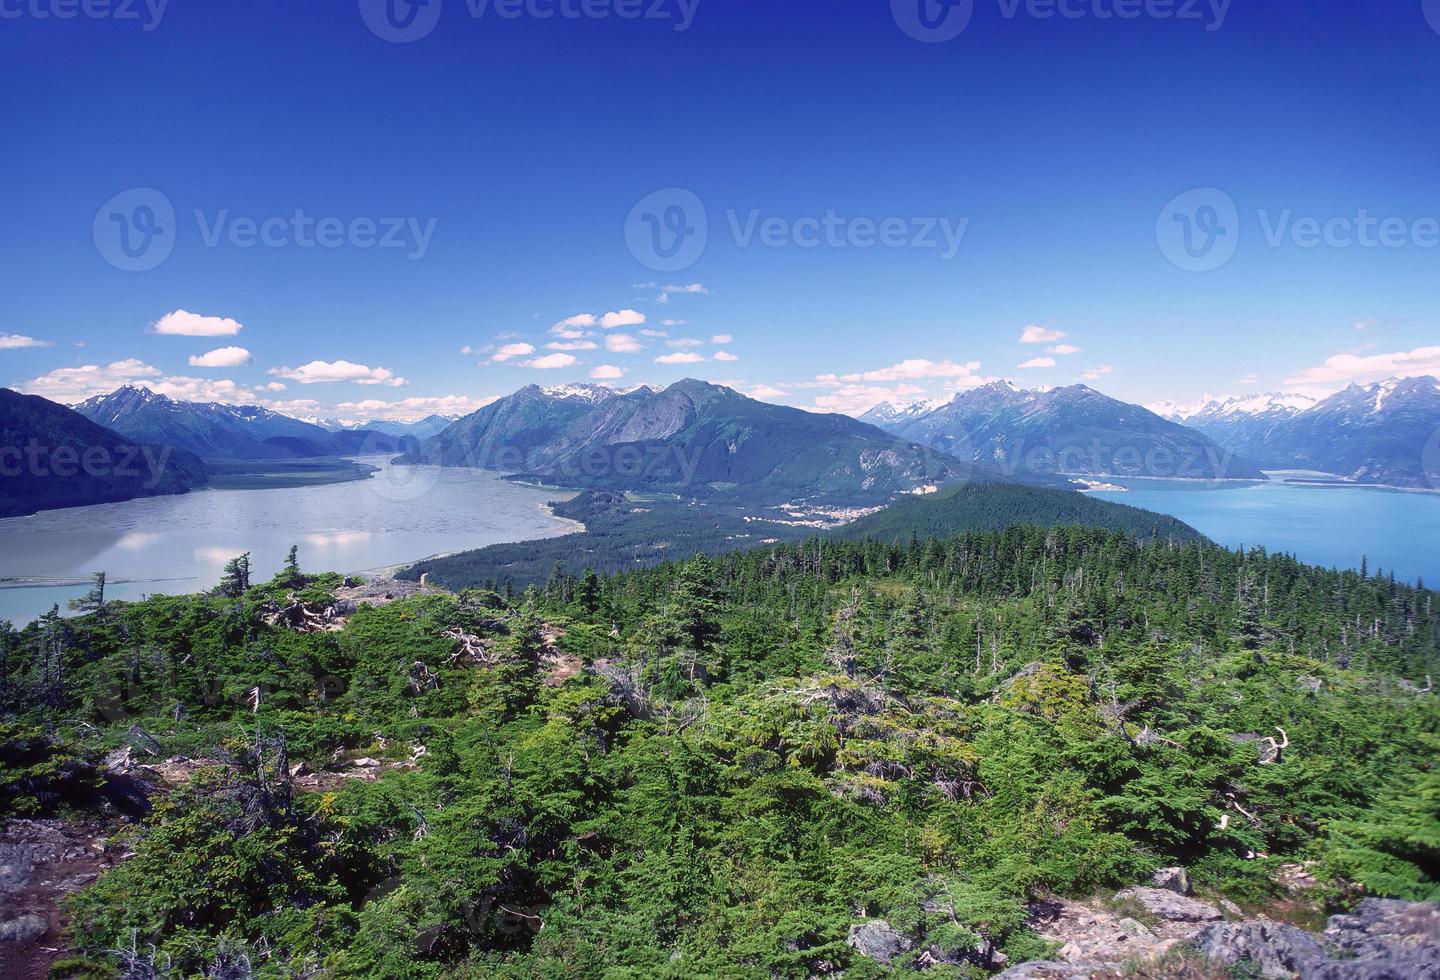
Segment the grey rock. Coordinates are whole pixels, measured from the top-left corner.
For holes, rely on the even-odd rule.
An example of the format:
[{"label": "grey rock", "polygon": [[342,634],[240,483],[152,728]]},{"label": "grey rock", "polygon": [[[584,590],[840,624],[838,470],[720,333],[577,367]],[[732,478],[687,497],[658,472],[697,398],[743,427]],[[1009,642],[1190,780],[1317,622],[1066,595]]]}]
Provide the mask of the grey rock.
[{"label": "grey rock", "polygon": [[850,927],[846,943],[862,955],[888,966],[894,958],[911,948],[911,941],[887,922],[877,919],[855,924]]},{"label": "grey rock", "polygon": [[1182,867],[1167,867],[1159,870],[1152,877],[1153,887],[1169,890],[1186,897],[1193,896],[1193,885],[1186,869]]},{"label": "grey rock", "polygon": [[1191,942],[1203,954],[1228,965],[1253,964],[1264,978],[1292,978],[1302,976],[1307,967],[1312,967],[1326,959],[1325,950],[1312,935],[1292,926],[1268,921],[1254,921],[1239,923],[1221,923],[1208,926]]},{"label": "grey rock", "polygon": [[993,980],[1086,980],[1102,970],[1113,968],[1113,964],[1108,965],[1096,962],[1032,961],[1012,967],[997,976]]},{"label": "grey rock", "polygon": [[0,920],[0,941],[11,942],[25,942],[45,934],[48,928],[46,920],[41,916],[33,914],[24,914],[17,917]]},{"label": "grey rock", "polygon": [[1264,978],[1299,978],[1303,980],[1440,980],[1440,904],[1367,899],[1349,914],[1332,916],[1321,938],[1279,923],[1259,921],[1213,925],[1203,930],[1192,942],[1202,953],[1227,965],[1246,964],[1259,969]]},{"label": "grey rock", "polygon": [[1222,913],[1212,905],[1160,888],[1134,887],[1117,893],[1114,898],[1119,901],[1132,900],[1138,902],[1147,912],[1163,920],[1173,922],[1202,922],[1219,921],[1223,919]]},{"label": "grey rock", "polygon": [[1326,945],[1337,954],[1336,961],[1328,963],[1313,974],[1314,980],[1410,980],[1440,980],[1440,903],[1410,902],[1372,898],[1363,900],[1350,914],[1331,916],[1323,935]]}]

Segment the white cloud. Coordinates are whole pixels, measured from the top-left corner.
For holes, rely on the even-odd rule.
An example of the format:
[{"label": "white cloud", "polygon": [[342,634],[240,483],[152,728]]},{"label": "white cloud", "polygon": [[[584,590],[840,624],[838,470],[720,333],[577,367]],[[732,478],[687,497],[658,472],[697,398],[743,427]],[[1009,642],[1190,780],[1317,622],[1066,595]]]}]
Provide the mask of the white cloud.
[{"label": "white cloud", "polygon": [[573,341],[554,342],[547,344],[546,348],[550,350],[563,351],[579,351],[594,350],[598,348],[597,344],[588,340],[571,340]]},{"label": "white cloud", "polygon": [[1309,368],[1284,382],[1288,387],[1334,388],[1350,382],[1365,383],[1396,377],[1406,377],[1430,375],[1440,376],[1440,346],[1417,347],[1410,351],[1363,355],[1352,353],[1336,354],[1326,359],[1322,365]]},{"label": "white cloud", "polygon": [[416,396],[393,402],[373,399],[338,403],[335,407],[337,414],[343,417],[361,420],[386,420],[413,421],[432,415],[456,416],[469,414],[498,400],[498,396],[479,398],[462,395],[446,395],[442,396]]},{"label": "white cloud", "polygon": [[842,386],[830,393],[815,397],[815,410],[823,412],[836,412],[853,416],[860,415],[883,402],[904,403],[913,401],[925,395],[924,389],[914,385],[902,384],[891,387],[856,384]]},{"label": "white cloud", "polygon": [[27,336],[0,332],[0,350],[42,348],[51,346],[50,342],[43,341]]},{"label": "white cloud", "polygon": [[57,369],[18,385],[18,390],[63,403],[74,403],[99,394],[105,394],[125,384],[144,384],[161,375],[160,370],[137,359],[126,359],[103,365],[86,365],[78,367]]},{"label": "white cloud", "polygon": [[709,290],[699,282],[686,285],[680,285],[668,284],[661,287],[659,298],[661,302],[668,301],[668,296],[677,294],[702,295],[708,295]]},{"label": "white cloud", "polygon": [[1056,366],[1056,360],[1052,357],[1034,357],[1018,365],[1020,369],[1050,368]]},{"label": "white cloud", "polygon": [[250,364],[252,359],[250,352],[244,348],[235,346],[214,349],[202,355],[192,355],[187,359],[190,366],[213,368],[228,367],[238,367]]},{"label": "white cloud", "polygon": [[523,362],[525,366],[536,369],[545,370],[561,369],[574,365],[578,361],[573,355],[565,353],[555,353]]},{"label": "white cloud", "polygon": [[591,370],[590,377],[597,380],[610,380],[622,378],[625,372],[619,367],[612,365],[600,365]]},{"label": "white cloud", "polygon": [[331,362],[316,360],[296,368],[284,367],[272,368],[266,373],[303,384],[350,382],[362,385],[383,385],[396,387],[408,384],[407,380],[395,376],[388,368],[374,368],[342,360]]},{"label": "white cloud", "polygon": [[465,345],[459,349],[459,353],[468,356],[474,354],[474,348],[469,345]]},{"label": "white cloud", "polygon": [[1358,332],[1363,332],[1374,328],[1378,325],[1378,321],[1371,319],[1363,319],[1354,323],[1354,329]]},{"label": "white cloud", "polygon": [[829,374],[818,376],[817,381],[823,384],[837,385],[841,383],[876,382],[888,382],[924,379],[972,379],[981,366],[979,361],[958,364],[948,359],[940,361],[916,358],[906,360],[886,368],[842,375]]},{"label": "white cloud", "polygon": [[168,313],[150,326],[151,332],[164,335],[199,337],[230,336],[236,335],[243,329],[242,325],[233,319],[195,314],[182,309]]},{"label": "white cloud", "polygon": [[534,353],[535,349],[533,345],[526,343],[520,342],[501,346],[489,359],[494,363],[504,363],[516,357],[526,356]]},{"label": "white cloud", "polygon": [[1114,373],[1115,369],[1112,365],[1105,364],[1092,367],[1086,370],[1082,375],[1083,379],[1091,381],[1099,380],[1103,377]]},{"label": "white cloud", "polygon": [[704,356],[693,352],[679,352],[656,357],[654,362],[662,364],[689,364],[701,362],[705,360]]},{"label": "white cloud", "polygon": [[1231,384],[1243,386],[1255,385],[1259,382],[1259,378],[1258,374],[1253,372],[1234,380]]},{"label": "white cloud", "polygon": [[711,343],[717,345],[727,345],[733,342],[733,336],[728,334],[718,334],[711,337]]},{"label": "white cloud", "polygon": [[1046,353],[1055,355],[1066,356],[1075,354],[1081,352],[1082,348],[1069,344],[1057,344],[1046,349]]},{"label": "white cloud", "polygon": [[606,336],[605,341],[605,350],[614,353],[633,353],[641,351],[643,348],[633,335],[623,333]]},{"label": "white cloud", "polygon": [[788,394],[784,389],[774,386],[762,384],[752,387],[748,393],[749,397],[762,400],[771,400],[785,398]]},{"label": "white cloud", "polygon": [[686,348],[704,346],[704,342],[695,338],[679,338],[667,341],[667,346],[674,348]]},{"label": "white cloud", "polygon": [[716,361],[727,362],[732,362],[740,360],[737,356],[725,350],[721,350],[714,353],[714,358]]},{"label": "white cloud", "polygon": [[597,325],[597,318],[592,314],[584,313],[569,317],[560,321],[552,327],[552,331],[557,331],[561,329],[592,328]]},{"label": "white cloud", "polygon": [[287,390],[287,386],[285,384],[278,382],[271,382],[263,385],[263,390],[274,392],[278,392]]},{"label": "white cloud", "polygon": [[642,325],[647,321],[644,314],[632,309],[621,309],[623,310],[608,312],[600,318],[599,325],[605,329]]},{"label": "white cloud", "polygon": [[651,338],[663,338],[668,336],[668,331],[656,330],[646,328],[639,331],[639,333],[643,336]]},{"label": "white cloud", "polygon": [[1025,327],[1018,342],[1026,344],[1055,343],[1068,335],[1063,331],[1032,324]]},{"label": "white cloud", "polygon": [[684,319],[666,319],[662,321],[662,325],[668,327],[688,326],[688,321]]}]

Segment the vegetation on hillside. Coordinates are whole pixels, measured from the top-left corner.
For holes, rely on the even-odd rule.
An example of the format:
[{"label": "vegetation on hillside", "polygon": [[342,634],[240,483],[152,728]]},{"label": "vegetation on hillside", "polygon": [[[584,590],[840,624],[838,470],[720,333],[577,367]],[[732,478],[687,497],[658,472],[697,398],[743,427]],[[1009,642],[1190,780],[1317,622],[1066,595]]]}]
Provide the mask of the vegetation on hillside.
[{"label": "vegetation on hillside", "polygon": [[[133,855],[76,898],[74,975],[228,975],[242,963],[262,975],[429,977],[804,977],[844,969],[847,977],[878,977],[926,960],[934,977],[978,977],[1048,950],[1025,925],[1026,899],[1135,883],[1162,865],[1187,864],[1203,890],[1261,904],[1275,894],[1272,874],[1283,861],[1311,860],[1336,905],[1366,894],[1440,898],[1440,805],[1435,764],[1440,717],[1424,679],[1440,667],[1435,593],[1269,555],[1081,529],[1018,528],[906,543],[814,539],[610,576],[560,574],[509,601],[493,592],[417,596],[378,607],[329,607],[341,580],[291,569],[252,587],[239,560],[215,594],[104,604],[76,621],[52,617],[0,638],[1,782],[9,811],[34,816],[109,805],[125,791],[96,767],[101,755],[127,747],[140,760],[188,756],[191,778],[123,832]],[[910,949],[886,968],[845,943],[851,926],[881,917],[910,937]],[[340,611],[344,627],[307,632],[295,608]]]}]

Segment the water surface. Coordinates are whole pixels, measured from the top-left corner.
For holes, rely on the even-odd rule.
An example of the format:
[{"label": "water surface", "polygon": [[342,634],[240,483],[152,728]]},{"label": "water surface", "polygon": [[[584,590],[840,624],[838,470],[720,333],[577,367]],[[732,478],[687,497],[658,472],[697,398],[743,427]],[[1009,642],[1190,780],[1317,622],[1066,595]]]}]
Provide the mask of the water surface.
[{"label": "water surface", "polygon": [[1094,492],[1094,496],[1175,516],[1220,543],[1230,547],[1263,546],[1272,551],[1290,552],[1306,562],[1329,567],[1359,568],[1364,558],[1372,572],[1393,570],[1397,578],[1409,582],[1421,577],[1432,587],[1440,584],[1440,494],[1367,487],[1302,485],[1273,480],[1259,483],[1209,483],[1193,481],[1115,479],[1127,492]]},{"label": "water surface", "polygon": [[[77,579],[105,570],[108,597],[133,599],[151,593],[179,594],[214,587],[227,560],[250,552],[253,578],[258,581],[278,572],[291,545],[298,546],[302,568],[345,572],[370,571],[439,554],[572,532],[577,525],[552,516],[545,503],[572,495],[508,483],[493,473],[478,470],[393,466],[384,459],[366,459],[381,470],[373,479],[326,486],[256,490],[214,490],[46,512],[31,517],[0,520],[0,579]],[[0,588],[0,617],[19,625],[86,592],[86,586],[52,587]]]}]

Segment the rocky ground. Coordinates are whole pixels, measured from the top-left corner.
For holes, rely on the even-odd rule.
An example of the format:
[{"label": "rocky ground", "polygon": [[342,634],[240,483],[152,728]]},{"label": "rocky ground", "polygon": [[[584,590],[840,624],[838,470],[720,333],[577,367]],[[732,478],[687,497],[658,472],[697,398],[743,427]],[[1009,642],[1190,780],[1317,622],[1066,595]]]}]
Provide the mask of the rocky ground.
[{"label": "rocky ground", "polygon": [[43,977],[63,949],[61,935],[68,922],[63,910],[63,898],[91,883],[99,874],[122,858],[106,843],[110,831],[104,827],[50,820],[11,820],[0,831],[0,977],[26,980]]},{"label": "rocky ground", "polygon": [[[1260,917],[1245,919],[1240,909],[1224,901],[1213,904],[1194,898],[1183,870],[1169,869],[1157,876],[1156,886],[1124,889],[1106,903],[1057,900],[1032,906],[1032,924],[1041,935],[1061,946],[1054,960],[1021,964],[1000,974],[1000,980],[1108,980],[1125,977],[1222,977],[1233,976],[1311,980],[1440,980],[1440,903],[1417,903],[1366,898],[1351,914],[1331,916],[1323,933],[1317,935],[1288,924]],[[1290,872],[1302,883],[1307,876],[1298,868]]]}]

